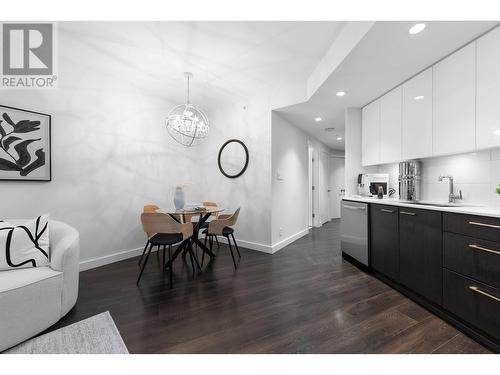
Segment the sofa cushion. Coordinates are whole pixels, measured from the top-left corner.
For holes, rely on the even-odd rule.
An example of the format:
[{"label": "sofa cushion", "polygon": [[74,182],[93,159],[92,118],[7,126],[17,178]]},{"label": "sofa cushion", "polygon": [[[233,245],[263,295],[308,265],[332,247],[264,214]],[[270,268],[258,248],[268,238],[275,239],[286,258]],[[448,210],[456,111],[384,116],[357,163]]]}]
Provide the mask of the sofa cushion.
[{"label": "sofa cushion", "polygon": [[28,285],[36,283],[49,278],[56,277],[62,274],[62,272],[56,271],[47,266],[43,267],[21,269],[17,269],[8,271],[4,271],[0,272],[0,293],[2,293],[27,286]]},{"label": "sofa cushion", "polygon": [[[62,303],[63,273],[52,270],[48,267],[32,268],[0,272],[0,317],[0,352],[38,334],[58,321],[62,315]],[[14,289],[4,290],[8,287]],[[4,282],[9,283],[4,286]]]},{"label": "sofa cushion", "polygon": [[49,219],[48,215],[42,215],[34,219],[26,222],[21,225],[15,225],[4,221],[0,221],[0,270],[9,270],[21,268],[45,266],[49,264]]}]

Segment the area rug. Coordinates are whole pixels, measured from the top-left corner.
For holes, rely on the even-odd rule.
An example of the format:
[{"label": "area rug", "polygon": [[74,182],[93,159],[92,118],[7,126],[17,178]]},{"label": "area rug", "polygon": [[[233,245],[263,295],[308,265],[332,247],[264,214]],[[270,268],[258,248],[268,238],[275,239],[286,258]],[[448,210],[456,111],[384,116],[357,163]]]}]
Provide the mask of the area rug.
[{"label": "area rug", "polygon": [[105,312],[57,330],[26,341],[8,350],[3,354],[128,354],[128,351],[118,330],[109,312]]}]

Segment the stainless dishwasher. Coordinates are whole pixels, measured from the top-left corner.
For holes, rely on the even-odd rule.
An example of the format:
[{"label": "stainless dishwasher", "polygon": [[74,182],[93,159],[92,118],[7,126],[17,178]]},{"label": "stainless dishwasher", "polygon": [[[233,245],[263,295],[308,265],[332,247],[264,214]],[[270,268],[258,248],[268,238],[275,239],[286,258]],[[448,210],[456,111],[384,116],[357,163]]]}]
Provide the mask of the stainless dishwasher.
[{"label": "stainless dishwasher", "polygon": [[341,251],[363,264],[369,266],[368,225],[368,204],[359,202],[349,201],[342,201],[341,206]]}]

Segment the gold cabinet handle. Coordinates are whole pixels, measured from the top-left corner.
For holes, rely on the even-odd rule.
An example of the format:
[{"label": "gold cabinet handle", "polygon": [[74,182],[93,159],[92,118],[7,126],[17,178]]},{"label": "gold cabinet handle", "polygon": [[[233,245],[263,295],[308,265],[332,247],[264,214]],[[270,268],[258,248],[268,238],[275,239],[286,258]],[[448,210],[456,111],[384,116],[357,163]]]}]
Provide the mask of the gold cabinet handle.
[{"label": "gold cabinet handle", "polygon": [[487,227],[491,228],[500,229],[500,226],[495,225],[491,224],[477,222],[469,221],[469,224],[472,225]]},{"label": "gold cabinet handle", "polygon": [[500,251],[498,251],[482,247],[475,244],[469,244],[469,247],[476,250],[492,253],[498,255],[500,255]]},{"label": "gold cabinet handle", "polygon": [[382,209],[379,211],[389,213],[394,213],[395,211],[394,210]]},{"label": "gold cabinet handle", "polygon": [[488,293],[482,290],[475,286],[469,286],[469,289],[475,292],[485,296],[498,302],[500,302],[500,298],[499,298]]},{"label": "gold cabinet handle", "polygon": [[417,214],[412,212],[400,211],[400,214],[408,215],[412,216],[416,216]]}]

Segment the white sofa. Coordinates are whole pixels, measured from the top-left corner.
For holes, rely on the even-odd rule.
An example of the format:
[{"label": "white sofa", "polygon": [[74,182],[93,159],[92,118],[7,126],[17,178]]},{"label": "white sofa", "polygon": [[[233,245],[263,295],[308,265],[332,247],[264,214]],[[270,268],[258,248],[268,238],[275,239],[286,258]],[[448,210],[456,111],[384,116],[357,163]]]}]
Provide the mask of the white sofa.
[{"label": "white sofa", "polygon": [[[51,220],[49,226],[50,250],[50,266],[6,271],[0,271],[0,352],[28,339],[45,330],[62,318],[75,305],[78,294],[79,270],[79,234],[77,230],[64,223]],[[11,224],[19,224],[25,222],[24,220],[7,220]]]}]

